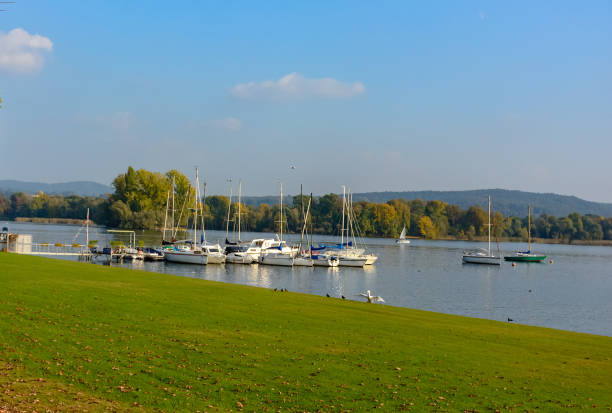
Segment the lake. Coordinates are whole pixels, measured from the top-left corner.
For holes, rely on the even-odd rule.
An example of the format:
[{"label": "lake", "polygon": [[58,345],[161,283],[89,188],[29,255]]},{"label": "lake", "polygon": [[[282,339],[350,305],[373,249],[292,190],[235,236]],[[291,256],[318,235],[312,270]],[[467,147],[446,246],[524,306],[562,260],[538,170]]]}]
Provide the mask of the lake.
[{"label": "lake", "polygon": [[[503,321],[511,318],[516,323],[603,335],[612,336],[612,247],[539,244],[534,245],[535,252],[549,256],[545,263],[518,263],[514,268],[510,262],[502,262],[501,266],[462,264],[461,253],[466,249],[486,247],[486,243],[455,241],[437,241],[413,240],[407,245],[396,245],[394,240],[365,238],[369,250],[380,256],[376,264],[365,268],[277,267],[257,265],[221,265],[195,266],[157,262],[143,262],[115,264],[124,267],[203,279],[269,288],[285,288],[294,292],[339,297],[343,295],[350,300],[363,300],[356,295],[370,289],[373,295],[381,295],[389,305]],[[0,226],[8,225],[10,232],[33,235],[33,242],[85,243],[85,230],[77,226],[9,222]],[[100,245],[107,245],[112,239],[128,241],[128,234],[108,234],[104,228],[90,228],[90,239],[97,239]],[[157,245],[161,238],[158,232],[136,231],[136,237],[147,245]],[[526,246],[518,243],[500,243],[501,254],[509,254]],[[208,241],[225,240],[225,232],[207,231]],[[242,232],[242,240],[272,236],[267,234]],[[314,236],[314,243],[340,240],[332,236]],[[299,240],[299,235],[290,234],[285,238],[289,241]]]}]

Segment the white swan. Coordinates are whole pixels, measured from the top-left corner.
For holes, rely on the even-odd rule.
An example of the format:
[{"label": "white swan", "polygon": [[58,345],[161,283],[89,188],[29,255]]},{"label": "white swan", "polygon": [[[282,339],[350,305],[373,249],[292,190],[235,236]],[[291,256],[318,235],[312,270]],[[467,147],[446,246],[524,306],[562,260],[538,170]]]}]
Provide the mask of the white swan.
[{"label": "white swan", "polygon": [[385,302],[383,298],[379,296],[372,296],[370,290],[367,290],[366,293],[362,293],[358,294],[358,295],[366,298],[368,303],[379,302]]}]

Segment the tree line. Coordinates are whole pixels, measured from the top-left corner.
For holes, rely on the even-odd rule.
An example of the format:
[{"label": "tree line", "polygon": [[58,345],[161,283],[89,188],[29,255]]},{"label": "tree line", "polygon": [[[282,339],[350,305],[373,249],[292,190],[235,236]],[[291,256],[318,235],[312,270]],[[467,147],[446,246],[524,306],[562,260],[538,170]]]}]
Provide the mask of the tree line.
[{"label": "tree line", "polygon": [[[15,193],[11,195],[0,195],[0,217],[11,219],[18,217],[35,217],[84,219],[88,207],[93,221],[100,225],[129,229],[161,229],[165,223],[169,227],[173,211],[175,225],[184,228],[192,225],[195,190],[186,176],[174,169],[164,174],[129,167],[127,171],[117,176],[113,182],[115,192],[105,197],[89,197]],[[464,210],[458,206],[435,200],[429,201],[396,199],[383,203],[361,201],[353,204],[355,226],[362,236],[397,237],[405,225],[409,235],[430,239],[443,238],[472,239],[487,235],[487,212],[478,204]],[[228,216],[229,199],[225,196],[214,195],[198,201],[203,212],[206,229],[224,230],[229,227],[232,232],[238,224],[238,208],[242,231],[279,232],[280,210],[279,205],[262,204],[256,207],[232,202]],[[612,219],[594,215],[573,213],[561,218],[544,214],[531,219],[531,232],[533,237],[570,242],[574,240],[612,240]],[[311,199],[312,232],[319,234],[339,234],[342,215],[342,198],[334,193]],[[501,238],[527,238],[528,217],[505,217],[498,211],[492,214],[492,235]],[[303,224],[302,210],[306,208],[310,197],[297,195],[289,205],[283,205],[283,232],[300,232]],[[174,200],[174,209],[167,212],[167,205]]]}]

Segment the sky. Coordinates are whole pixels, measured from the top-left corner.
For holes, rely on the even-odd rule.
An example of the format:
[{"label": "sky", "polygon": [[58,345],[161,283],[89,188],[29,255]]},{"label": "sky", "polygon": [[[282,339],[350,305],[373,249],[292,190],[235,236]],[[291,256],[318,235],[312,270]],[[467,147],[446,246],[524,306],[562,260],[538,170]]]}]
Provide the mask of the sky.
[{"label": "sky", "polygon": [[241,179],[245,195],[276,194],[282,180],[285,193],[298,193],[302,183],[306,193],[339,192],[344,183],[355,192],[500,188],[574,195],[593,201],[612,202],[612,3],[608,1],[433,1],[318,1],[298,2],[104,1],[100,2],[17,0],[15,4],[2,4],[0,17],[0,178],[51,183],[84,180],[108,184],[129,166],[163,172],[177,168],[192,179],[197,165],[210,193],[225,193]]}]

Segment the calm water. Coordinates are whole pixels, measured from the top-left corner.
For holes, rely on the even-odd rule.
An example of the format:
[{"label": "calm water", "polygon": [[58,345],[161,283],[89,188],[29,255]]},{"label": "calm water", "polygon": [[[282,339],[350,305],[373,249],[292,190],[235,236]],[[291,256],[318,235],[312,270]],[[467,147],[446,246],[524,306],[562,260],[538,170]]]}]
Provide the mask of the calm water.
[{"label": "calm water", "polygon": [[[555,245],[537,244],[533,250],[549,256],[546,263],[513,265],[503,262],[501,267],[481,265],[461,264],[462,250],[487,245],[471,242],[414,240],[408,245],[397,245],[390,239],[366,239],[369,249],[380,257],[374,266],[363,269],[349,268],[290,268],[255,265],[249,266],[228,264],[224,265],[196,266],[165,263],[124,263],[123,267],[134,268],[197,278],[270,288],[286,288],[292,291],[318,295],[345,296],[349,299],[358,300],[357,294],[369,289],[375,295],[380,295],[390,305],[504,321],[511,318],[517,323],[612,336],[612,247]],[[34,242],[85,242],[84,230],[75,238],[80,227],[65,225],[49,225],[22,223],[9,223],[9,229],[13,232],[32,234]],[[112,239],[121,239],[127,243],[129,237],[107,234],[103,228],[90,229],[90,239],[98,239],[100,245],[106,245]],[[137,237],[148,245],[160,242],[160,233],[137,232]],[[501,253],[510,253],[525,246],[517,243],[501,243]],[[207,233],[209,241],[225,239],[225,233],[211,231]],[[242,239],[251,239],[270,235],[243,233]],[[336,238],[315,236],[314,243]],[[297,238],[290,235],[289,240]]]}]

